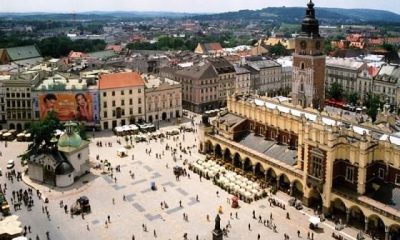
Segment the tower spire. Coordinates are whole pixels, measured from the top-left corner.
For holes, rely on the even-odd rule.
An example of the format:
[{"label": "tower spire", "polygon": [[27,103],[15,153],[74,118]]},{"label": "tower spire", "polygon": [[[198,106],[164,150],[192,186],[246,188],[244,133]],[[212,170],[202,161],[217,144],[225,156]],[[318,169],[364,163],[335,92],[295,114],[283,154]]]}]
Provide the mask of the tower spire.
[{"label": "tower spire", "polygon": [[314,3],[310,0],[307,5],[306,13],[302,24],[302,35],[305,35],[309,37],[313,36],[318,37],[319,37],[319,23],[317,19],[315,18],[315,14]]}]

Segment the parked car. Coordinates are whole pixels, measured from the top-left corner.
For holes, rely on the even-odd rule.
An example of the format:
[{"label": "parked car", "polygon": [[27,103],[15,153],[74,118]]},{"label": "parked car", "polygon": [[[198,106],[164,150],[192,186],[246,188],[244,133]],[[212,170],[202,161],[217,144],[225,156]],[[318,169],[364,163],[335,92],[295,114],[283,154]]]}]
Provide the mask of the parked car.
[{"label": "parked car", "polygon": [[13,169],[15,164],[14,161],[15,160],[9,160],[7,163],[7,169]]}]

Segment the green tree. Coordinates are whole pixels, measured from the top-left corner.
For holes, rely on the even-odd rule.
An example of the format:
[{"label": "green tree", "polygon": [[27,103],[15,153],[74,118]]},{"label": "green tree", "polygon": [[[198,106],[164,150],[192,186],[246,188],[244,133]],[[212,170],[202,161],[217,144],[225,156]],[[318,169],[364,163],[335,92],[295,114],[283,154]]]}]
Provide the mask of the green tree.
[{"label": "green tree", "polygon": [[358,93],[356,92],[351,92],[353,93],[349,93],[347,96],[347,101],[351,104],[355,106],[356,105],[357,105],[359,97],[358,98]]},{"label": "green tree", "polygon": [[380,100],[379,96],[378,96],[374,94],[368,94],[368,95],[365,101],[364,102],[365,106],[367,109],[367,114],[372,120],[373,123],[374,121],[375,123],[378,112],[378,110],[382,104]]},{"label": "green tree", "polygon": [[53,135],[56,129],[60,129],[61,130],[65,128],[60,122],[55,112],[52,111],[47,114],[46,118],[41,121],[37,123],[32,124],[30,131],[32,135],[33,142],[29,144],[26,152],[20,156],[22,160],[26,160],[30,159],[30,157],[45,153],[50,151],[53,145],[52,141]]},{"label": "green tree", "polygon": [[286,55],[287,50],[286,49],[279,41],[278,44],[275,45],[270,47],[269,51],[271,55],[281,56]]},{"label": "green tree", "polygon": [[337,82],[333,82],[330,86],[328,92],[329,97],[334,99],[337,100],[341,100],[343,96],[343,89],[341,84]]}]

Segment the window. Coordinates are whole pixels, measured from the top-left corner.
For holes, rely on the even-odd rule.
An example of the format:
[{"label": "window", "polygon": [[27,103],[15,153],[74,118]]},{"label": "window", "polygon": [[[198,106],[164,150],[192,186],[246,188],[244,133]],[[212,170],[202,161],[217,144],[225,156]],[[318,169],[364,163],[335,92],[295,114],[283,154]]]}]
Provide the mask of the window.
[{"label": "window", "polygon": [[105,102],[107,101],[103,102],[103,107],[106,108],[107,108],[107,102]]},{"label": "window", "polygon": [[123,100],[121,100],[121,106],[124,106],[125,105],[125,101]]},{"label": "window", "polygon": [[139,88],[138,91],[138,93],[141,93],[141,88]]},{"label": "window", "polygon": [[124,90],[121,90],[121,95],[124,95]]},{"label": "window", "polygon": [[134,92],[131,90],[129,90],[129,94],[132,94]]},{"label": "window", "polygon": [[115,107],[116,106],[115,101],[114,99],[112,102],[112,107]]},{"label": "window", "polygon": [[395,177],[395,184],[399,186],[400,186],[400,174],[396,174]]},{"label": "window", "polygon": [[116,111],[114,110],[112,110],[112,116],[115,117],[116,115]]},{"label": "window", "polygon": [[79,153],[77,157],[79,158],[77,159],[81,159],[81,154]]},{"label": "window", "polygon": [[104,118],[107,118],[107,110],[106,112],[105,110],[103,114]]},{"label": "window", "polygon": [[138,104],[141,104],[142,103],[141,98],[138,98]]},{"label": "window", "polygon": [[112,91],[112,96],[115,96],[115,91]]},{"label": "window", "polygon": [[384,168],[379,168],[378,171],[378,176],[380,179],[384,179],[385,172]]},{"label": "window", "polygon": [[138,109],[138,113],[141,114],[142,112],[142,110],[140,106]]},{"label": "window", "polygon": [[129,99],[129,104],[132,105],[133,103],[133,99],[131,99],[133,98]]},{"label": "window", "polygon": [[319,179],[322,179],[323,177],[323,161],[322,157],[318,156],[312,156],[311,167],[310,166],[311,171],[310,174],[315,177]]},{"label": "window", "polygon": [[130,108],[129,110],[129,114],[132,115],[133,115],[133,108]]},{"label": "window", "polygon": [[352,183],[354,182],[354,167],[350,167],[348,166],[347,165],[346,170],[345,180]]},{"label": "window", "polygon": [[107,96],[107,92],[103,92],[103,97],[106,97]]}]

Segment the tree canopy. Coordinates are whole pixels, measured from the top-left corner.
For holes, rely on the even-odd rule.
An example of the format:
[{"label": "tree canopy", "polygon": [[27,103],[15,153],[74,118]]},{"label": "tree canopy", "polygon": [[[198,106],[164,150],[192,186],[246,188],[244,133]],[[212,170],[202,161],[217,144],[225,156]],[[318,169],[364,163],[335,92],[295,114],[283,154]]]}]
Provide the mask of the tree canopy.
[{"label": "tree canopy", "polygon": [[60,122],[55,112],[53,111],[47,113],[46,118],[41,121],[37,123],[33,123],[29,131],[32,133],[33,142],[29,144],[26,152],[20,156],[24,160],[28,160],[31,156],[35,156],[44,153],[49,152],[52,145],[51,140],[53,137],[54,132],[58,129],[63,130],[64,126]]},{"label": "tree canopy", "polygon": [[369,117],[371,117],[372,121],[373,123],[374,121],[375,123],[378,112],[379,107],[380,108],[382,104],[380,100],[379,96],[378,96],[374,94],[368,94],[368,95],[365,101],[364,102],[366,108],[367,106],[367,112],[366,112]]},{"label": "tree canopy", "polygon": [[328,94],[330,98],[332,98],[336,100],[341,100],[343,96],[343,88],[341,84],[337,82],[333,82],[330,86],[328,90]]}]

